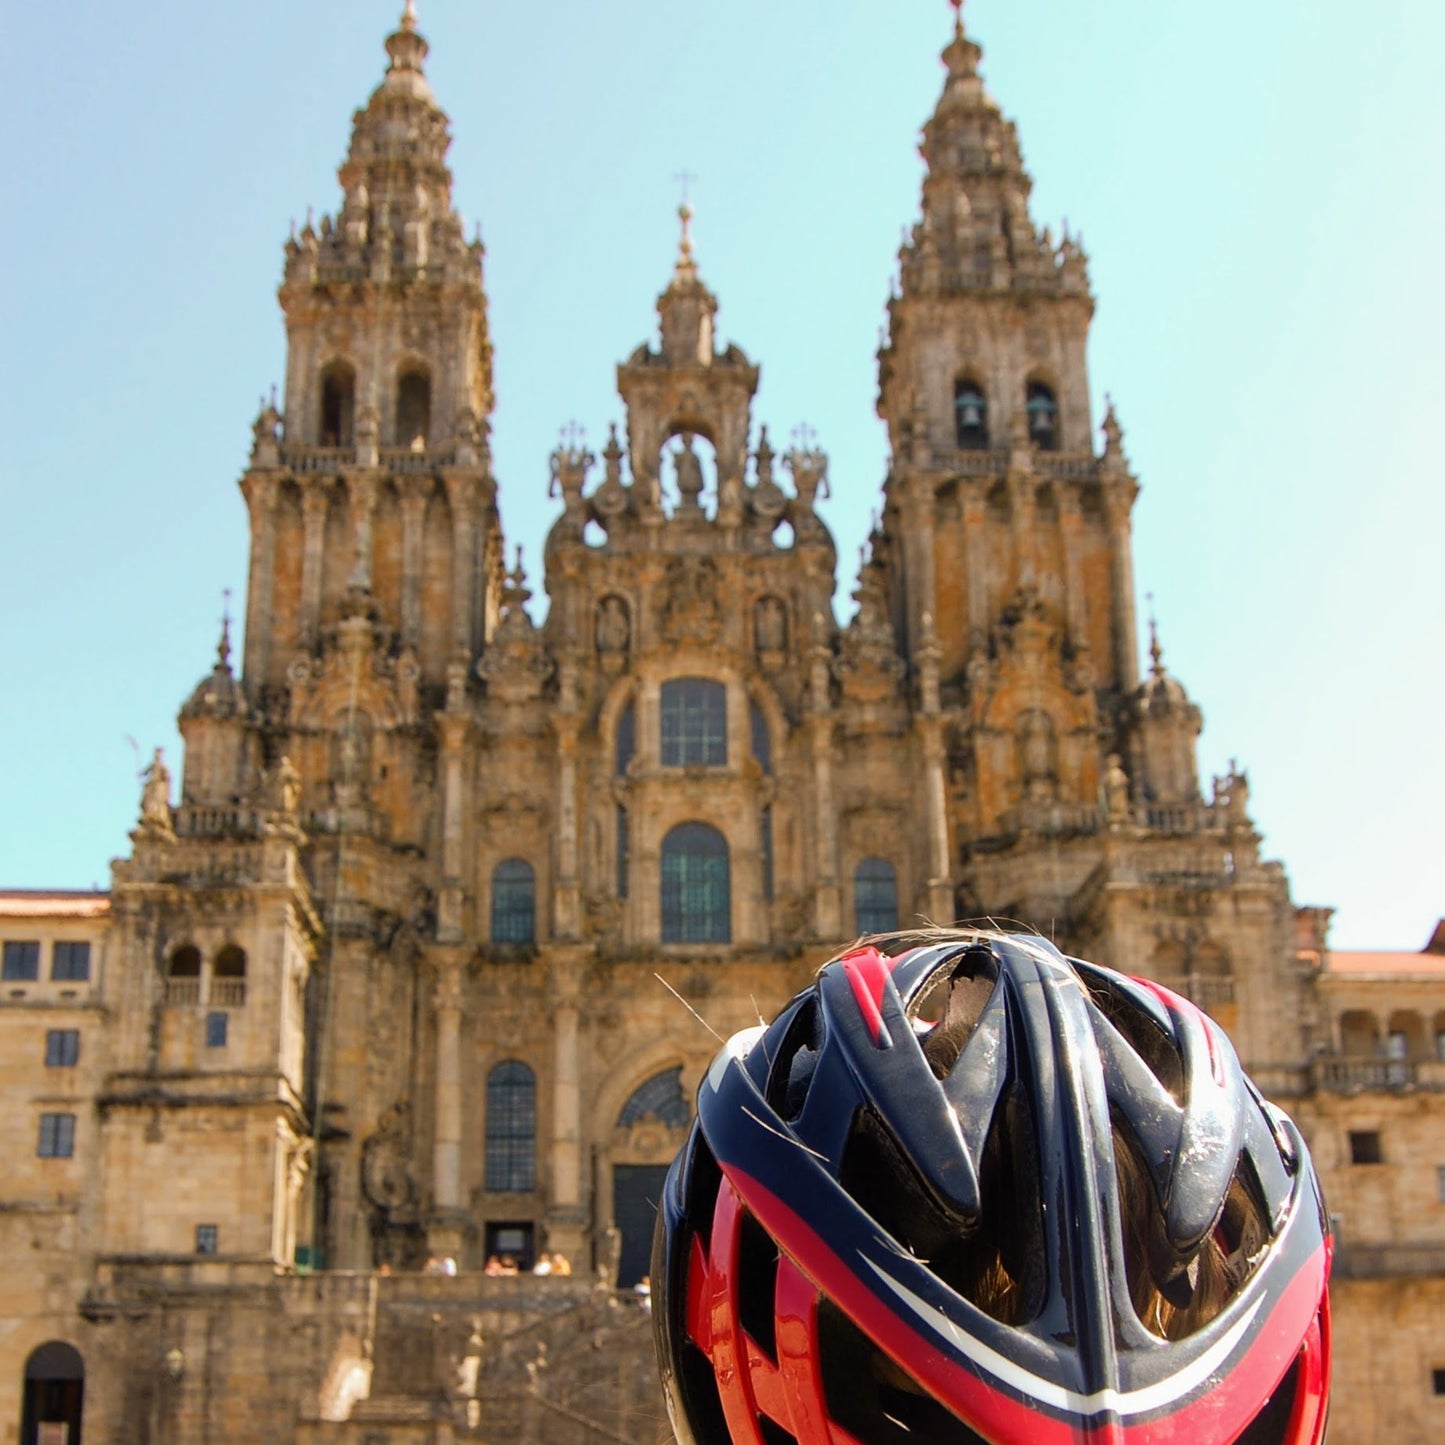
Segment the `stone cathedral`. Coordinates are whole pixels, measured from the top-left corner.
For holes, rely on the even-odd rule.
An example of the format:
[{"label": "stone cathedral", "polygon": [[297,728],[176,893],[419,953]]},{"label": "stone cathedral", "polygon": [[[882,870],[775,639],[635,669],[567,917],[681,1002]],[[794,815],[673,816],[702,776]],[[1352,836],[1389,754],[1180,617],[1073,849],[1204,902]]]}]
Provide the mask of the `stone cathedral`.
[{"label": "stone cathedral", "polygon": [[878,408],[892,444],[880,511],[851,607],[835,607],[836,547],[816,504],[828,495],[828,457],[810,440],[778,452],[753,413],[759,365],[719,335],[684,210],[678,260],[657,301],[657,330],[616,368],[624,424],[595,456],[575,439],[550,457],[556,516],[533,587],[505,544],[489,447],[494,375],[482,252],[452,207],[448,121],[425,77],[426,44],[408,2],[381,83],[355,118],[338,208],[287,241],[280,297],[288,341],[285,389],[258,417],[242,485],[252,537],[243,633],[182,705],[183,767],[152,763],[131,845],[106,894],[0,892],[0,1066],[8,1093],[0,1229],[9,1284],[0,1303],[0,1445],[198,1445],[204,1441],[417,1445],[451,1441],[660,1442],[667,1434],[640,1297],[657,1191],[717,1039],[775,1009],[825,957],[858,935],[927,920],[1020,919],[1084,955],[1165,981],[1223,1022],[1255,1078],[1302,1120],[1338,1214],[1336,1441],[1422,1441],[1445,1432],[1445,1204],[1445,938],[1413,955],[1331,952],[1327,910],[1295,907],[1283,867],[1263,857],[1241,768],[1201,786],[1195,754],[1202,716],[1154,644],[1140,667],[1130,523],[1139,492],[1115,412],[1093,415],[1086,354],[1094,302],[1083,247],[1036,226],[1017,132],[983,88],[978,47],[958,22],[940,100],[922,135],[927,172],[879,360]]}]

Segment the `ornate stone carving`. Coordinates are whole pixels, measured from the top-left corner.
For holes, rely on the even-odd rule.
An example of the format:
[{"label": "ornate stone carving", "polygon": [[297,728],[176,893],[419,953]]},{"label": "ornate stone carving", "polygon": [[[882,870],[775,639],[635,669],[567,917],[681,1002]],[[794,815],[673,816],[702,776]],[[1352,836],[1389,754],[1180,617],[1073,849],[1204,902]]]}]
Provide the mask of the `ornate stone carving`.
[{"label": "ornate stone carving", "polygon": [[144,771],[139,826],[141,832],[168,838],[173,836],[173,817],[170,804],[171,774],[164,760],[163,749],[156,748],[151,762]]},{"label": "ornate stone carving", "polygon": [[716,640],[721,626],[720,592],[721,584],[717,565],[710,558],[694,559],[677,558],[670,562],[660,587],[658,608],[663,636],[669,641],[710,644]]},{"label": "ornate stone carving", "polygon": [[595,628],[595,645],[604,665],[612,664],[613,669],[624,662],[631,642],[631,627],[629,610],[624,599],[614,594],[602,598],[598,604]]},{"label": "ornate stone carving", "polygon": [[416,1202],[416,1186],[409,1170],[412,1117],[410,1101],[403,1099],[393,1104],[381,1117],[376,1128],[363,1143],[361,1157],[361,1182],[363,1194],[374,1207],[389,1212],[408,1208]]},{"label": "ornate stone carving", "polygon": [[478,675],[486,682],[489,697],[504,703],[523,703],[537,699],[554,668],[541,637],[526,610],[525,604],[532,594],[527,587],[519,546],[515,569],[508,574],[503,592],[501,621],[489,647],[477,666]]}]

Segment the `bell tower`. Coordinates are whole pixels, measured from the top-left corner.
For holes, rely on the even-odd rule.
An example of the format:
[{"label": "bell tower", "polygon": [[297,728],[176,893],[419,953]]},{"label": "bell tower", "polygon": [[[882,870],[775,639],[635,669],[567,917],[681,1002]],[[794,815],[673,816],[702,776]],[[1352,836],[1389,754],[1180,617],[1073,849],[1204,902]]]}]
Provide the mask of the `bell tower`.
[{"label": "bell tower", "polygon": [[1001,816],[1024,802],[1094,808],[1107,746],[1138,683],[1129,520],[1137,489],[1124,457],[1120,427],[1110,409],[1101,450],[1095,447],[1086,352],[1094,306],[1083,245],[1065,230],[1060,240],[1034,225],[1017,131],[988,93],[979,72],[981,50],[964,29],[961,0],[955,0],[955,34],[943,55],[946,77],[942,97],[924,130],[922,215],[900,251],[901,289],[891,298],[889,335],[880,355],[879,411],[888,428],[893,456],[879,555],[886,559],[895,625],[915,672],[931,620],[944,705],[966,711],[975,778],[958,824],[965,837],[995,832]]},{"label": "bell tower", "polygon": [[338,213],[307,222],[287,243],[280,295],[289,345],[283,410],[266,405],[257,420],[251,466],[243,482],[253,527],[244,674],[249,692],[286,685],[299,664],[316,657],[343,617],[365,614],[421,684],[444,682],[449,664],[475,662],[492,627],[501,557],[487,439],[494,392],[480,240],[468,240],[452,201],[449,124],[423,72],[428,49],[411,0],[386,44],[389,66],[381,83],[354,118],[349,153],[338,173],[344,197]]}]

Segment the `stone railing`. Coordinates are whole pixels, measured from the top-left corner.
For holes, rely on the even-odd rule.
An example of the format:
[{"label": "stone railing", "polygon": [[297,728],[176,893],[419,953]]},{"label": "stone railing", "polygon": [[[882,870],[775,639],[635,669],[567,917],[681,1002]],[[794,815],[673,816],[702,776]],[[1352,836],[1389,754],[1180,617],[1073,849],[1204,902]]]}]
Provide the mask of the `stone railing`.
[{"label": "stone railing", "polygon": [[436,450],[415,451],[409,448],[382,447],[379,452],[379,465],[382,470],[395,474],[427,474],[448,460]]},{"label": "stone railing", "polygon": [[1370,1279],[1400,1276],[1445,1276],[1445,1244],[1355,1244],[1338,1242],[1333,1266],[1335,1275],[1343,1278]]},{"label": "stone railing", "polygon": [[245,1006],[247,981],[243,978],[212,978],[209,992],[209,1006],[216,1008],[232,1008]]},{"label": "stone railing", "polygon": [[354,447],[325,447],[289,445],[281,448],[280,454],[283,465],[298,474],[335,474],[355,464],[356,452]]},{"label": "stone railing", "polygon": [[1026,832],[1046,837],[1062,837],[1094,834],[1100,830],[1102,819],[1098,808],[1084,805],[1045,803],[1022,803],[999,816],[1000,827],[1005,834],[1013,836]]},{"label": "stone railing", "polygon": [[221,807],[193,805],[187,804],[178,809],[176,816],[176,831],[179,837],[210,839],[230,837],[253,837],[260,831],[261,815],[255,810],[231,806]]},{"label": "stone railing", "polygon": [[1198,1006],[1208,1012],[1235,1004],[1237,995],[1236,982],[1232,977],[1208,977],[1198,976],[1188,979],[1183,991]]},{"label": "stone railing", "polygon": [[1207,805],[1192,803],[1178,804],[1148,804],[1136,809],[1136,821],[1142,826],[1152,831],[1174,834],[1191,834],[1216,827],[1218,823],[1214,809]]},{"label": "stone railing", "polygon": [[201,979],[193,977],[165,979],[164,988],[164,999],[167,1006],[186,1007],[198,1005],[200,1001],[201,987]]},{"label": "stone railing", "polygon": [[1413,1087],[1416,1083],[1416,1067],[1408,1061],[1378,1058],[1352,1058],[1335,1055],[1323,1055],[1314,1061],[1313,1069],[1314,1083],[1317,1088],[1334,1092],[1349,1092],[1375,1090],[1398,1090]]}]

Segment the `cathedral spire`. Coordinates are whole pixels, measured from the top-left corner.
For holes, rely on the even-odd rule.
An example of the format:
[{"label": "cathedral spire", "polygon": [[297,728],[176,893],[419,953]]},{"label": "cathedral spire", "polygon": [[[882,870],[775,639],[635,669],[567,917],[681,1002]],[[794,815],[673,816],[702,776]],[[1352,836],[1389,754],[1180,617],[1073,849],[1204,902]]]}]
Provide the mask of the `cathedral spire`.
[{"label": "cathedral spire", "polygon": [[714,320],[718,307],[717,299],[701,280],[694,253],[691,228],[694,211],[685,200],[677,211],[681,226],[678,256],[670,284],[658,301],[663,356],[673,364],[710,366],[714,359]]}]

